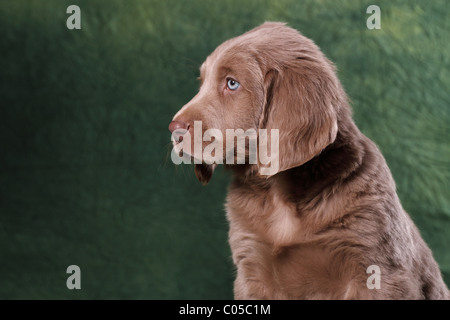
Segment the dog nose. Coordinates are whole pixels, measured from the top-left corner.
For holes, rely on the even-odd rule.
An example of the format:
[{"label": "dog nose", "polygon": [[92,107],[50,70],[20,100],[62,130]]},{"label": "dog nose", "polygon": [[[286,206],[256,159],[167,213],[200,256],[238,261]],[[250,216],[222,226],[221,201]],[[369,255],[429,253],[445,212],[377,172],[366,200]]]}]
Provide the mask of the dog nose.
[{"label": "dog nose", "polygon": [[176,130],[180,129],[187,130],[185,131],[189,130],[190,125],[182,121],[172,121],[169,125],[169,129],[172,133]]}]

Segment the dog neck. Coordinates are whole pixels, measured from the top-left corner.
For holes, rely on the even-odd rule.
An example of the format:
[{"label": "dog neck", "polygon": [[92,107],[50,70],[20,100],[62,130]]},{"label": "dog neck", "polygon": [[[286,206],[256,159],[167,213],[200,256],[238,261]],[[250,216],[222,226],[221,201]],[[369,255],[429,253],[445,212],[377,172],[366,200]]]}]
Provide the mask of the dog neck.
[{"label": "dog neck", "polygon": [[241,185],[248,185],[257,190],[270,190],[273,186],[281,187],[284,195],[287,201],[294,199],[302,199],[306,200],[319,194],[327,187],[344,182],[346,179],[350,179],[352,174],[356,172],[363,162],[365,150],[362,134],[356,126],[353,121],[343,121],[339,124],[347,123],[346,126],[340,125],[335,141],[329,145],[313,158],[307,162],[299,166],[278,173],[270,177],[258,175],[258,170],[256,165],[228,165],[225,167],[233,172],[234,182]]}]

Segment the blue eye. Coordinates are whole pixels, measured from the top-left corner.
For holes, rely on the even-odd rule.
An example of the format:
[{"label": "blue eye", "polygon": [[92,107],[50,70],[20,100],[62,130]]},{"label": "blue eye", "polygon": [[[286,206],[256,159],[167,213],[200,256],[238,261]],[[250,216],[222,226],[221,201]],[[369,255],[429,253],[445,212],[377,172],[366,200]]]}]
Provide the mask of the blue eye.
[{"label": "blue eye", "polygon": [[227,84],[228,89],[232,90],[233,91],[237,90],[240,86],[240,83],[233,79],[228,79]]}]

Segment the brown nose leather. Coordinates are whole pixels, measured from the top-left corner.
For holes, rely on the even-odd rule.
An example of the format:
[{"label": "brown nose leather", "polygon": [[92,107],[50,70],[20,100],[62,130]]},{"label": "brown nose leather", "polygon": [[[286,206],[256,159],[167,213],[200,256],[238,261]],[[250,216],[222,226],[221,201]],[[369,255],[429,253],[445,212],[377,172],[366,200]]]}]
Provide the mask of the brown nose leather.
[{"label": "brown nose leather", "polygon": [[175,130],[180,129],[189,130],[189,124],[186,123],[182,121],[173,121],[169,124],[169,128],[170,132],[174,132]]}]

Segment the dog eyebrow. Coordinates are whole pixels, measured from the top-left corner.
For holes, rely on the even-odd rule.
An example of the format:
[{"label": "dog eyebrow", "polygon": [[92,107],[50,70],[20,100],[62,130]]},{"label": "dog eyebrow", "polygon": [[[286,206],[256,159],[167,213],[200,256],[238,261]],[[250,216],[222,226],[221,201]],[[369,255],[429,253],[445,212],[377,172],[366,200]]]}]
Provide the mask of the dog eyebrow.
[{"label": "dog eyebrow", "polygon": [[197,79],[201,81],[202,84],[203,82],[204,77],[205,73],[205,69],[206,69],[205,63],[203,63],[200,68],[200,74],[198,78]]},{"label": "dog eyebrow", "polygon": [[229,67],[223,66],[219,67],[217,74],[218,78],[218,79],[222,79],[226,77],[228,75],[232,75],[234,74],[233,70]]}]

